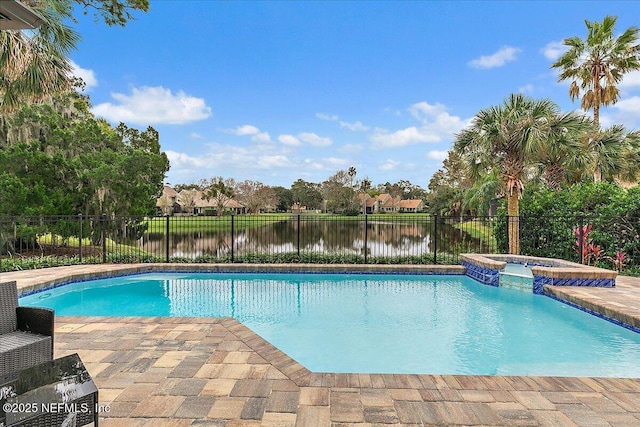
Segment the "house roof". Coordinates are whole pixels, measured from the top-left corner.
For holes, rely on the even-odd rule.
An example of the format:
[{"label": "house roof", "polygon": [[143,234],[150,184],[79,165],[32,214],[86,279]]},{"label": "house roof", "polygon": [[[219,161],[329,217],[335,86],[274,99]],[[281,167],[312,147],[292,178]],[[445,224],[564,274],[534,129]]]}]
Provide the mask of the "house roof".
[{"label": "house roof", "polygon": [[423,201],[419,199],[410,199],[406,200],[401,200],[400,203],[400,208],[407,209],[416,209],[420,207],[423,205]]},{"label": "house roof", "polygon": [[170,187],[165,185],[163,188],[163,195],[165,195],[169,197],[177,197],[178,195],[178,194],[174,189]]},{"label": "house roof", "polygon": [[399,206],[401,200],[398,196],[398,198],[393,198],[389,195],[386,196],[390,196],[388,198],[384,199],[382,206],[386,208]]}]

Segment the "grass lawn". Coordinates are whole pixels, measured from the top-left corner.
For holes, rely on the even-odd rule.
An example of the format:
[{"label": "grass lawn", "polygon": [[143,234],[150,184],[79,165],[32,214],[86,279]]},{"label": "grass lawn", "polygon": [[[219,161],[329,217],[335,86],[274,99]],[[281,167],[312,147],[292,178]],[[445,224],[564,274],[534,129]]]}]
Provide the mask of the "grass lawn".
[{"label": "grass lawn", "polygon": [[493,225],[489,223],[484,222],[472,221],[466,221],[461,223],[457,223],[452,226],[463,231],[467,233],[473,237],[479,239],[489,246],[493,248],[497,248],[496,240],[493,234]]},{"label": "grass lawn", "polygon": [[[169,231],[172,233],[182,233],[217,230],[226,230],[231,229],[232,217],[235,230],[240,230],[258,227],[275,222],[286,220],[292,215],[282,214],[250,214],[248,215],[226,216],[176,216],[168,217],[169,221]],[[147,221],[148,227],[147,232],[165,233],[167,217],[157,217]]]}]

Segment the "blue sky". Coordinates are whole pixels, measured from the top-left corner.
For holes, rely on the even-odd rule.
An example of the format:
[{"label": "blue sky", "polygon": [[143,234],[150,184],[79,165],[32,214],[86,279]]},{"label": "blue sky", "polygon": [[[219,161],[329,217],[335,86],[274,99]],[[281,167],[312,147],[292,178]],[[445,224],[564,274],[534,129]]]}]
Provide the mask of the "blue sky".
[{"label": "blue sky", "polygon": [[[585,19],[600,21],[606,15],[618,16],[617,31],[640,25],[640,2],[520,1],[257,1],[151,0],[150,12],[136,14],[136,19],[124,28],[110,28],[87,17],[81,18],[78,27],[82,40],[72,57],[79,75],[85,79],[95,114],[115,124],[121,121],[141,129],[151,125],[160,132],[161,144],[172,164],[166,180],[171,184],[188,183],[219,176],[288,187],[298,178],[320,183],[341,169],[356,166],[358,180],[367,177],[375,184],[405,179],[426,188],[432,174],[439,168],[456,135],[479,110],[502,102],[510,93],[521,92],[536,98],[551,98],[566,112],[580,107],[568,98],[568,83],[557,83],[556,72],[549,67],[562,50],[561,41],[568,36],[586,37]],[[632,130],[640,128],[640,72],[625,78],[619,103],[602,111],[602,124],[622,123]]]}]

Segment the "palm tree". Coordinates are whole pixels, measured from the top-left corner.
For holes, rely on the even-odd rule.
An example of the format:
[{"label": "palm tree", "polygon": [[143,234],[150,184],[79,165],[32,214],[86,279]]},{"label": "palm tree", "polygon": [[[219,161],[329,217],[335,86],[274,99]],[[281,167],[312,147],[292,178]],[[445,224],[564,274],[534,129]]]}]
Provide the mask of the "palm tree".
[{"label": "palm tree", "polygon": [[39,28],[33,31],[25,32],[18,30],[0,30],[0,113],[12,112],[26,101],[39,101],[49,96],[69,89],[73,83],[69,55],[79,40],[78,34],[63,22],[73,19],[73,6],[71,2],[45,0],[29,5],[43,20]]},{"label": "palm tree", "polygon": [[96,20],[100,18],[108,25],[126,26],[127,22],[134,19],[133,11],[149,11],[149,0],[23,0],[41,19],[41,24],[37,29],[24,32],[20,30],[0,30],[0,114],[12,112],[25,103],[36,101],[48,100],[49,96],[64,92],[81,83],[71,75],[70,54],[79,41],[79,34],[64,22],[76,22],[73,16],[74,7],[79,6],[86,15],[90,9],[94,12]]},{"label": "palm tree", "polygon": [[[585,41],[576,36],[565,39],[563,43],[570,48],[551,66],[560,70],[559,81],[570,79],[569,95],[573,101],[582,94],[581,108],[587,111],[593,109],[594,128],[593,139],[595,140],[600,130],[600,107],[614,104],[618,101],[619,91],[616,85],[620,83],[626,73],[640,69],[640,59],[638,55],[640,48],[638,41],[640,29],[634,26],[627,29],[619,37],[614,37],[614,28],[618,17],[606,16],[602,22],[584,20],[588,31]],[[594,181],[601,180],[601,170],[598,165],[594,165]]]},{"label": "palm tree", "polygon": [[559,107],[550,100],[535,100],[520,94],[512,94],[500,105],[481,110],[473,119],[470,126],[457,135],[454,149],[465,158],[471,176],[477,178],[497,169],[502,186],[502,192],[507,196],[507,209],[510,220],[508,225],[509,253],[518,254],[520,250],[519,233],[519,200],[524,190],[524,180],[527,168],[533,164],[534,155],[555,133],[564,132],[577,125],[575,116],[571,115],[562,120],[558,120]]},{"label": "palm tree", "polygon": [[348,170],[348,174],[350,178],[350,185],[352,189],[353,187],[353,179],[357,172],[355,167],[351,166]]},{"label": "palm tree", "polygon": [[637,184],[638,176],[640,173],[640,131],[629,132],[621,125],[614,125],[601,131],[592,142],[593,157],[603,179],[610,181],[619,180]]},{"label": "palm tree", "polygon": [[554,116],[550,125],[550,133],[547,140],[540,144],[533,157],[535,162],[539,164],[542,171],[543,180],[547,187],[553,190],[558,190],[569,181],[567,175],[578,176],[593,162],[593,152],[589,149],[588,142],[592,129],[592,121],[579,113],[572,112]]}]

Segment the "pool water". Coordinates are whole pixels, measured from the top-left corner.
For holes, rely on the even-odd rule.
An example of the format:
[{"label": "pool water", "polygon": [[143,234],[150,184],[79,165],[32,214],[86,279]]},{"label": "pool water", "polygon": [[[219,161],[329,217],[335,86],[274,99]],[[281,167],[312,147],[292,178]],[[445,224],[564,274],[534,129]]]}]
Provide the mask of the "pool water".
[{"label": "pool water", "polygon": [[396,275],[280,274],[154,273],[75,283],[20,298],[21,305],[50,307],[56,310],[56,315],[107,316],[178,316],[234,317],[312,371],[323,372],[457,374],[640,377],[640,335],[541,295],[483,285],[466,276],[456,275]]}]

